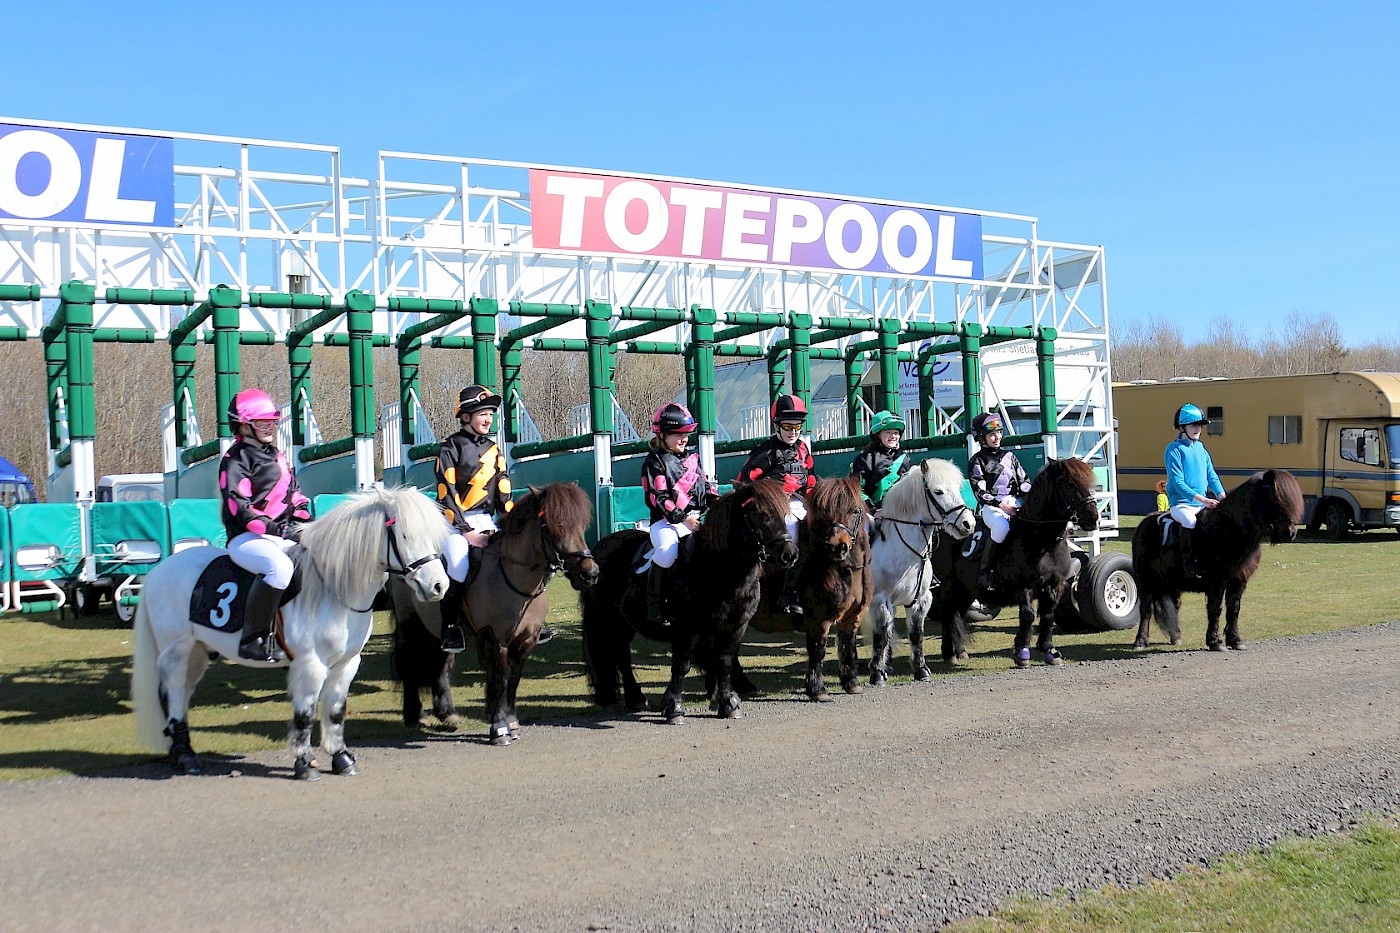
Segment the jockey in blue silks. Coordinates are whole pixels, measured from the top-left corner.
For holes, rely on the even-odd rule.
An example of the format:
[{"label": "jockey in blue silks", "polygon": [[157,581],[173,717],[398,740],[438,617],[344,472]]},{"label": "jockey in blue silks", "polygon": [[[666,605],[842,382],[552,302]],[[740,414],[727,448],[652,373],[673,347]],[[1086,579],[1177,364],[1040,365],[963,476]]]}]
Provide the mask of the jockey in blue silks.
[{"label": "jockey in blue silks", "polygon": [[1178,408],[1173,423],[1178,431],[1178,437],[1166,446],[1164,455],[1167,478],[1167,494],[1170,515],[1182,526],[1181,549],[1187,573],[1199,575],[1192,551],[1190,530],[1195,528],[1201,508],[1215,508],[1224,494],[1223,486],[1215,470],[1211,456],[1200,439],[1205,427],[1210,423],[1200,408],[1188,403]]}]

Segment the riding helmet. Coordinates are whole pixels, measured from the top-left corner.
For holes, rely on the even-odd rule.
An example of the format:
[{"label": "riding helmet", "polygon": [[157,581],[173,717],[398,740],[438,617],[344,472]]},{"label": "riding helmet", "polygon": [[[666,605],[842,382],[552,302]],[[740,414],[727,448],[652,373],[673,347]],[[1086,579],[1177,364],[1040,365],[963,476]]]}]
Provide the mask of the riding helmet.
[{"label": "riding helmet", "polygon": [[676,433],[690,433],[695,431],[697,427],[697,422],[686,407],[678,403],[673,402],[664,405],[657,409],[652,420],[653,432],[660,435]]},{"label": "riding helmet", "polygon": [[460,417],[465,414],[470,414],[485,409],[499,409],[502,400],[500,396],[491,392],[488,388],[476,384],[465,387],[459,394],[459,403],[455,416]]},{"label": "riding helmet", "polygon": [[807,406],[799,396],[790,394],[779,395],[771,407],[771,420],[776,423],[789,421],[800,422],[805,422],[808,415]]},{"label": "riding helmet", "polygon": [[884,431],[893,429],[903,433],[907,430],[905,422],[893,413],[887,410],[881,410],[874,415],[871,422],[870,435],[877,435]]},{"label": "riding helmet", "polygon": [[239,391],[230,402],[228,410],[229,423],[248,423],[253,421],[280,420],[280,412],[276,404],[266,392],[260,389],[253,388]]},{"label": "riding helmet", "polygon": [[1174,427],[1180,428],[1186,425],[1195,424],[1209,425],[1210,422],[1199,407],[1190,403],[1182,405],[1177,411],[1174,420]]},{"label": "riding helmet", "polygon": [[974,418],[972,424],[972,432],[975,438],[980,440],[993,431],[1004,430],[1003,422],[999,414],[995,412],[982,412]]}]

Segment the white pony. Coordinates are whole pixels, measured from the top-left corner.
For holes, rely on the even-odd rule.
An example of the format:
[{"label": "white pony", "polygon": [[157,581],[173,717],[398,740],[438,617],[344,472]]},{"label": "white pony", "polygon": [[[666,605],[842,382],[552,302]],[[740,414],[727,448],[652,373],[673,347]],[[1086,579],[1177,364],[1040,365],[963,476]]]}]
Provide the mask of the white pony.
[{"label": "white pony", "polygon": [[403,577],[422,601],[440,601],[449,586],[440,551],[449,529],[435,505],[413,487],[358,494],[304,527],[291,553],[301,575],[301,591],[282,608],[283,625],[280,636],[291,662],[246,661],[237,653],[242,621],[228,610],[238,597],[236,582],[224,582],[211,597],[213,609],[201,623],[192,622],[194,591],[209,564],[227,552],[213,547],[193,548],[174,554],[149,571],[136,612],[132,694],[140,739],[156,751],[168,751],[177,773],[198,774],[202,767],[190,744],[188,714],[191,695],[214,655],[249,667],[289,667],[288,688],[293,707],[290,740],[297,778],[311,780],[320,776],[311,748],[311,728],[320,707],[321,743],[336,774],[356,774],[354,757],[346,748],[343,735],[347,692],[360,664],[360,654],[372,631],[372,606],[389,572]]},{"label": "white pony", "polygon": [[873,628],[869,683],[878,687],[888,680],[896,603],[906,607],[914,679],[924,682],[932,677],[923,657],[923,625],[932,603],[932,587],[937,585],[930,558],[937,535],[944,531],[957,541],[968,537],[976,527],[975,515],[962,498],[964,476],[951,461],[927,458],[893,485],[882,502],[881,516],[871,536],[871,566],[874,590],[868,614]]}]

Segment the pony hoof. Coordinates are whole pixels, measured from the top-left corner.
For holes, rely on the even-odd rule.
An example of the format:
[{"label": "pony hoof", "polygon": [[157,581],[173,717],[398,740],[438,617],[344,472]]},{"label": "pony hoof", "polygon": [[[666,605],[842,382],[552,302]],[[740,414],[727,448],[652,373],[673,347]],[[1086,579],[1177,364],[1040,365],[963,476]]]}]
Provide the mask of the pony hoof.
[{"label": "pony hoof", "polygon": [[927,682],[931,681],[932,677],[930,670],[926,666],[922,666],[913,671],[913,679],[917,682]]},{"label": "pony hoof", "polygon": [[1135,643],[1131,646],[1131,650],[1138,652],[1143,652],[1148,650],[1148,644],[1144,643]]},{"label": "pony hoof", "polygon": [[683,725],[686,721],[686,717],[684,713],[676,713],[667,716],[665,719],[665,724],[669,726],[678,726]]},{"label": "pony hoof", "polygon": [[888,675],[882,671],[872,671],[869,678],[869,684],[874,687],[880,687],[885,685],[888,679]]},{"label": "pony hoof", "polygon": [[628,700],[626,704],[626,709],[630,712],[642,712],[648,710],[648,703],[644,697],[636,697],[638,698]]},{"label": "pony hoof", "polygon": [[1029,648],[1022,648],[1017,651],[1014,661],[1016,669],[1024,669],[1030,667],[1030,652]]},{"label": "pony hoof", "polygon": [[197,776],[203,773],[202,762],[193,754],[181,755],[173,762],[173,767],[176,774],[182,775]]},{"label": "pony hoof", "polygon": [[1182,643],[1182,638],[1179,636],[1170,640],[1170,644],[1173,646],[1180,646]]},{"label": "pony hoof", "polygon": [[1235,642],[1233,643],[1227,643],[1227,647],[1231,650],[1236,651],[1244,651],[1248,650],[1246,644],[1242,642]]},{"label": "pony hoof", "polygon": [[814,694],[809,694],[809,700],[820,703],[828,703],[833,701],[833,699],[828,692],[824,691]]},{"label": "pony hoof", "polygon": [[343,749],[333,755],[331,761],[333,774],[338,775],[353,776],[359,773],[356,767],[356,758],[347,750]]},{"label": "pony hoof", "polygon": [[1224,645],[1219,643],[1208,643],[1207,646],[1208,650],[1215,652],[1223,652],[1225,649]]},{"label": "pony hoof", "polygon": [[842,685],[844,692],[849,695],[859,695],[863,693],[863,688],[857,681],[851,681]]},{"label": "pony hoof", "polygon": [[521,730],[518,722],[509,723],[509,734],[512,741],[518,741],[521,737]]},{"label": "pony hoof", "polygon": [[1064,662],[1060,654],[1057,649],[1051,648],[1044,652],[1043,661],[1048,666],[1062,666]]},{"label": "pony hoof", "polygon": [[963,663],[969,661],[969,653],[965,650],[961,650],[954,656],[953,660],[957,663]]},{"label": "pony hoof", "polygon": [[295,761],[294,767],[293,778],[300,781],[312,781],[319,780],[321,775],[314,762],[310,760],[300,758]]},{"label": "pony hoof", "polygon": [[455,731],[459,729],[462,721],[460,714],[454,713],[442,719],[443,724],[448,730]]}]

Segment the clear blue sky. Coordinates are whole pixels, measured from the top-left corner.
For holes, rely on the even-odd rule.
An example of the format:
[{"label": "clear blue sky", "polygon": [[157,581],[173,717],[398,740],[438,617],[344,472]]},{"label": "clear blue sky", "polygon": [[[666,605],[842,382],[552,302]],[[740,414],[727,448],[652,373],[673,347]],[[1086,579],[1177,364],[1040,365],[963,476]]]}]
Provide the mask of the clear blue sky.
[{"label": "clear blue sky", "polygon": [[10,2],[0,7],[6,33],[0,114],[39,119],[340,145],[352,173],[371,174],[377,148],[608,168],[1038,215],[1042,237],[1107,247],[1111,313],[1117,321],[1170,317],[1196,336],[1218,315],[1232,315],[1256,336],[1292,310],[1335,316],[1348,343],[1400,339],[1400,174],[1400,2],[999,2],[448,3],[150,2]]}]

